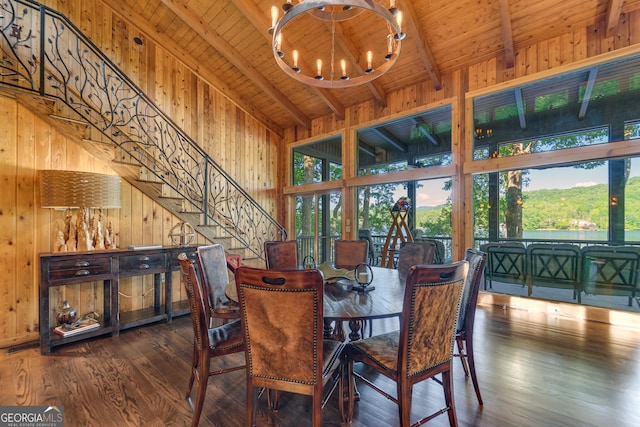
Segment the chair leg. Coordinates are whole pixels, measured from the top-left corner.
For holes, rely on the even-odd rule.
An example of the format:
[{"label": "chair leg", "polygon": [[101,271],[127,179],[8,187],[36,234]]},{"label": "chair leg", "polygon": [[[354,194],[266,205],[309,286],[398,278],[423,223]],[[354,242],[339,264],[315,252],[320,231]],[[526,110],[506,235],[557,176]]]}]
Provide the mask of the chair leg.
[{"label": "chair leg", "polygon": [[483,401],[481,395],[478,383],[475,365],[472,339],[468,339],[470,340],[466,340],[466,352],[468,360],[469,368],[473,384],[478,401],[479,405],[483,405]]},{"label": "chair leg", "polygon": [[[246,426],[253,427],[256,423],[257,397],[258,389],[248,382],[246,393],[247,393],[246,412]],[[267,394],[269,394],[269,390],[266,390]]]},{"label": "chair leg", "polygon": [[198,425],[202,410],[206,391],[208,383],[210,364],[210,358],[208,353],[202,352],[199,358],[197,370],[192,371],[196,374],[196,400],[192,420],[192,427],[197,427]]},{"label": "chair leg", "polygon": [[400,425],[402,427],[408,427],[411,425],[410,420],[411,405],[412,391],[412,386],[405,386],[400,379],[396,382],[397,388],[397,394],[399,411]]},{"label": "chair leg", "polygon": [[461,361],[462,366],[466,377],[470,376],[469,375],[469,371],[467,365],[466,359],[467,353],[465,352],[464,339],[460,336],[456,336],[456,341],[458,349],[458,355]]},{"label": "chair leg", "polygon": [[322,390],[318,391],[312,397],[313,402],[312,405],[312,423],[313,427],[322,427]]},{"label": "chair leg", "polygon": [[346,384],[348,396],[347,397],[347,403],[346,422],[351,423],[353,415],[355,389],[354,384],[355,379],[353,375],[353,361],[350,356],[348,356],[346,370],[347,370],[345,378],[346,378]]},{"label": "chair leg", "polygon": [[[453,391],[453,378],[452,374],[451,369],[443,372],[442,377],[446,405],[448,409],[447,412],[450,424],[451,427],[457,427],[458,424],[457,419],[454,396]],[[452,363],[450,363],[450,369],[452,367]]]},{"label": "chair leg", "polygon": [[192,360],[192,364],[191,373],[187,388],[186,395],[186,399],[189,400],[191,395],[195,378],[195,372],[197,368],[198,360],[198,354],[195,343],[194,344]]}]

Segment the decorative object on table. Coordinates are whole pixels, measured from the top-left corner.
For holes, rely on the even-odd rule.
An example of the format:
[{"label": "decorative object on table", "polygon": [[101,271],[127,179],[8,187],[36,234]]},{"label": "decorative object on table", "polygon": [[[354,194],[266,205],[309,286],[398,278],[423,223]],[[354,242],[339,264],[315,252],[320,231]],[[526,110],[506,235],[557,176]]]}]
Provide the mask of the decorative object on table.
[{"label": "decorative object on table", "polygon": [[392,223],[390,227],[383,247],[380,266],[388,268],[395,268],[396,256],[400,245],[404,242],[413,242],[413,238],[407,223],[407,219],[412,207],[411,199],[407,197],[400,197],[390,211],[392,219]]},{"label": "decorative object on table", "polygon": [[373,271],[370,265],[365,263],[362,263],[357,265],[354,271],[356,284],[351,289],[360,292],[368,292],[374,290],[376,286],[372,286],[371,284],[373,280]]},{"label": "decorative object on table", "polygon": [[[121,190],[121,180],[119,176],[76,171],[58,170],[40,170],[38,174],[39,180],[41,207],[65,211],[64,218],[55,221],[52,252],[69,252],[114,249],[118,247],[117,236],[113,229],[113,224],[104,214],[103,209],[120,208]],[[75,222],[72,209],[77,209]]]},{"label": "decorative object on table", "polygon": [[306,255],[303,259],[303,265],[305,269],[315,269],[316,267],[316,263],[314,258],[310,255]]},{"label": "decorative object on table", "polygon": [[69,324],[62,324],[53,329],[55,333],[64,337],[67,337],[79,334],[100,328],[100,324],[98,320],[99,315],[95,312],[89,312],[81,317],[81,318]]},{"label": "decorative object on table", "polygon": [[324,275],[325,282],[331,283],[335,283],[338,279],[348,279],[352,280],[355,279],[354,270],[341,269],[337,269],[329,262],[325,261],[316,268]]},{"label": "decorative object on table", "polygon": [[[64,337],[68,337],[90,331],[100,328],[100,323],[98,320],[99,315],[95,311],[91,311],[78,319],[69,323],[63,323],[55,327],[53,331],[57,334]],[[75,318],[75,309],[73,318]]]},{"label": "decorative object on table", "polygon": [[74,323],[76,319],[77,313],[76,309],[70,305],[69,301],[65,300],[56,314],[56,318],[58,325],[70,324]]},{"label": "decorative object on table", "polygon": [[174,245],[183,246],[187,246],[192,243],[195,238],[196,233],[193,227],[187,222],[182,222],[177,224],[171,229],[169,233],[169,237]]},{"label": "decorative object on table", "polygon": [[[401,30],[402,16],[394,0],[390,0],[388,9],[383,5],[382,1],[360,0],[305,0],[293,5],[291,0],[287,0],[282,6],[284,13],[281,17],[276,5],[271,8],[271,26],[268,31],[272,36],[272,48],[275,61],[286,74],[302,83],[320,88],[333,89],[351,87],[368,83],[387,72],[398,59],[402,41],[407,35]],[[367,35],[362,45],[362,53],[345,48],[341,34],[346,30]],[[317,48],[313,50],[302,36],[311,37],[317,42]],[[287,42],[283,44],[283,34],[286,34]],[[366,57],[366,64],[357,59]],[[284,50],[283,45],[291,48]]]}]

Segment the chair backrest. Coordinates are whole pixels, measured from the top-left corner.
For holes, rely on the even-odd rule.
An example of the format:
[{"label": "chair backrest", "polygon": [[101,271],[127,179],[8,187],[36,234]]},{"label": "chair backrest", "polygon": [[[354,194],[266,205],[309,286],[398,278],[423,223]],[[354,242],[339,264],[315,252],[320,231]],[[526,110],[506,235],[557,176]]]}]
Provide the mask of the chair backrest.
[{"label": "chair backrest", "polygon": [[580,260],[580,247],[573,244],[541,243],[527,245],[527,278],[530,283],[537,286],[557,286],[566,285],[578,289],[578,285],[581,277]]},{"label": "chair backrest", "polygon": [[434,263],[436,248],[435,244],[431,242],[424,243],[410,242],[403,242],[401,245],[398,260],[398,266],[397,268],[400,275],[406,276],[413,265],[432,264]]},{"label": "chair backrest", "polygon": [[295,269],[299,267],[298,256],[298,245],[296,240],[289,240],[287,241],[268,241],[264,243],[264,247],[266,266],[267,269]]},{"label": "chair backrest", "polygon": [[453,347],[456,330],[456,322],[460,306],[464,284],[468,273],[469,262],[463,260],[452,264],[415,266],[410,269],[407,278],[401,319],[397,365],[400,377],[408,378],[428,369],[451,361],[453,356]]},{"label": "chair backrest", "polygon": [[473,332],[473,325],[481,280],[485,265],[487,256],[485,252],[479,251],[470,248],[466,250],[464,260],[468,261],[469,265],[469,271],[465,283],[464,288],[457,325],[458,333]]},{"label": "chair backrest", "polygon": [[636,279],[640,265],[640,252],[635,248],[627,246],[586,246],[581,249],[582,267],[583,271],[582,278],[583,290],[588,293],[599,294],[622,295],[635,296]]},{"label": "chair backrest", "polygon": [[227,301],[225,290],[229,282],[229,276],[224,248],[221,244],[211,244],[213,245],[200,246],[196,249],[198,270],[200,273],[200,279],[208,296],[209,308],[214,308]]},{"label": "chair backrest", "polygon": [[368,243],[368,252],[370,263],[372,263],[373,264],[376,257],[377,256],[375,252],[375,247],[373,243],[371,231],[368,229],[359,229],[358,232],[358,238],[361,240],[366,240]]},{"label": "chair backrest", "polygon": [[323,313],[324,279],[318,270],[271,270],[248,267],[240,267],[235,274],[246,346],[247,374],[255,387],[264,387],[304,394],[311,394],[322,391],[323,345]]},{"label": "chair backrest", "polygon": [[208,298],[203,295],[202,291],[202,287],[192,261],[184,252],[179,257],[181,276],[181,281],[186,291],[187,297],[189,304],[194,332],[194,340],[197,350],[200,351],[209,347],[209,339],[208,332],[210,316],[210,310],[208,302]]},{"label": "chair backrest", "polygon": [[488,243],[481,246],[480,250],[487,253],[487,258],[485,275],[485,279],[494,280],[510,283],[524,284],[526,279],[526,248],[522,243],[512,242],[507,243]]},{"label": "chair backrest", "polygon": [[344,268],[348,270],[353,270],[358,264],[367,263],[368,255],[368,249],[369,243],[365,240],[336,240],[334,243],[335,247],[334,254],[334,264],[335,268]]}]

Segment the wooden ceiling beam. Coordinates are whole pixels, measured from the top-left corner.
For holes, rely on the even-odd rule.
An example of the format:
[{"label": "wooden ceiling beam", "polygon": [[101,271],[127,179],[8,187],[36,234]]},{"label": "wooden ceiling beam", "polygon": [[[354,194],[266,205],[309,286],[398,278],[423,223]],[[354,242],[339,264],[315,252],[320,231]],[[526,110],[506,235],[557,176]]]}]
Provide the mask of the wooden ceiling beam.
[{"label": "wooden ceiling beam", "polygon": [[148,23],[148,21],[135,11],[123,8],[122,2],[103,1],[103,5],[119,15],[135,27],[140,29],[145,35],[153,40],[157,45],[166,49],[170,52],[181,62],[201,78],[210,84],[240,108],[257,119],[271,131],[282,138],[284,134],[283,129],[272,119],[254,108],[236,91],[210,71],[201,67],[199,61],[194,57],[188,54],[170,37]]},{"label": "wooden ceiling beam", "polygon": [[613,33],[619,23],[620,17],[622,10],[622,6],[625,0],[609,0],[606,13],[607,35]]},{"label": "wooden ceiling beam", "polygon": [[258,87],[286,110],[297,123],[307,129],[311,129],[311,120],[294,104],[283,94],[279,91],[257,70],[246,60],[242,54],[229,44],[217,33],[216,29],[203,22],[202,17],[193,12],[184,1],[178,0],[161,0],[163,4],[179,17],[184,23],[195,31],[210,45],[253,82]]},{"label": "wooden ceiling beam", "polygon": [[512,68],[515,64],[515,58],[512,29],[509,5],[509,0],[498,0],[500,15],[500,20],[506,63],[507,68]]},{"label": "wooden ceiling beam", "polygon": [[411,1],[406,1],[402,3],[400,8],[403,12],[403,24],[406,28],[407,38],[415,37],[417,41],[416,43],[421,60],[436,90],[442,89],[442,81],[441,74],[429,45],[424,36],[427,32],[421,27],[419,18]]},{"label": "wooden ceiling beam", "polygon": [[[242,13],[265,38],[268,42],[270,47],[272,43],[272,37],[267,30],[271,24],[265,16],[264,11],[261,12],[256,6],[256,4],[247,0],[231,0],[232,4]],[[345,116],[345,108],[333,93],[327,89],[311,87],[316,93],[334,113],[339,120],[344,120]],[[304,59],[300,59],[301,65],[304,68],[312,69],[311,65],[304,61]],[[284,43],[287,43],[286,38]]]}]

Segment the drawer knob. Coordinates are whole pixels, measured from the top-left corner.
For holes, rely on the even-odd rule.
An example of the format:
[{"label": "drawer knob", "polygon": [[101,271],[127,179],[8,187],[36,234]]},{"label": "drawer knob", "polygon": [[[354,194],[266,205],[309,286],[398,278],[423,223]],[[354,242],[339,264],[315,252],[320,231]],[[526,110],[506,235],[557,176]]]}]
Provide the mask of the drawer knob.
[{"label": "drawer knob", "polygon": [[79,270],[74,274],[77,276],[85,276],[90,274],[91,273],[87,270]]},{"label": "drawer knob", "polygon": [[149,264],[140,264],[139,267],[139,269],[149,269],[150,265],[149,267]]},{"label": "drawer knob", "polygon": [[148,256],[141,256],[137,259],[140,261],[149,261],[150,257]]},{"label": "drawer knob", "polygon": [[74,265],[77,267],[86,267],[90,265],[90,263],[89,262],[85,260],[86,261],[79,261]]}]

